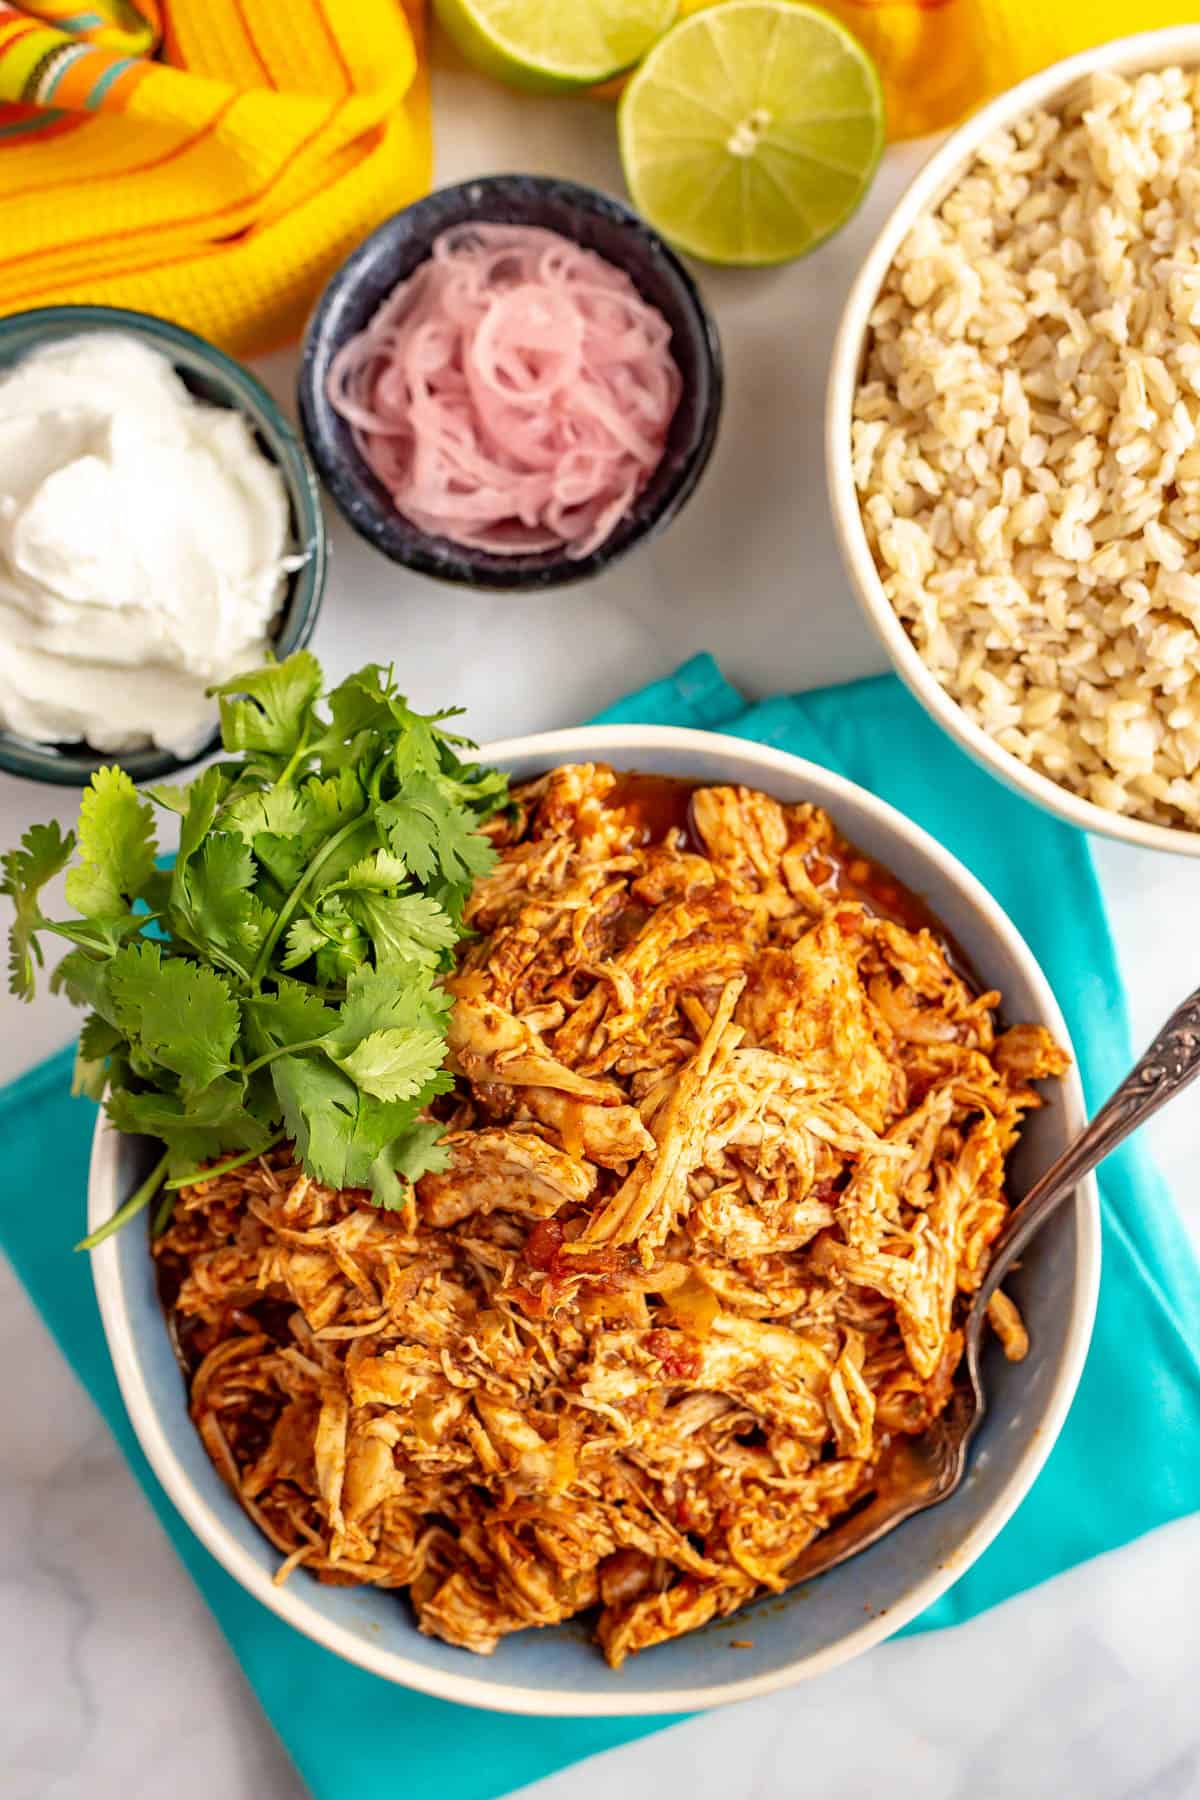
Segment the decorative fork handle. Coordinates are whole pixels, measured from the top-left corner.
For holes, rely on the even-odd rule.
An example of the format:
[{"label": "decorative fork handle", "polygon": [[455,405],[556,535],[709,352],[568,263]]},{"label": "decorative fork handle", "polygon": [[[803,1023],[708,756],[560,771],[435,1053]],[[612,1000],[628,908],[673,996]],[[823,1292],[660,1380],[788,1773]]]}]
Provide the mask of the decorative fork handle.
[{"label": "decorative fork handle", "polygon": [[1199,988],[1174,1011],[1139,1061],[1082,1132],[1045,1172],[1011,1214],[994,1247],[989,1271],[974,1301],[972,1311],[983,1308],[1020,1253],[1050,1215],[1075,1189],[1078,1184],[1132,1132],[1200,1074],[1200,992]]}]

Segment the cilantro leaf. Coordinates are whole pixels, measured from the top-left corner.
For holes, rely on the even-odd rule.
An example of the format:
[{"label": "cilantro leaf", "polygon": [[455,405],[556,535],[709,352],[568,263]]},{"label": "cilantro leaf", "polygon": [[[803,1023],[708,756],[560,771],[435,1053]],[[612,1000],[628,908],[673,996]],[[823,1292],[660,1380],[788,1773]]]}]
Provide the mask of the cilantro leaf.
[{"label": "cilantro leaf", "polygon": [[148,798],[166,810],[182,816],[188,811],[189,794],[192,784],[147,784],[142,790]]},{"label": "cilantro leaf", "polygon": [[[143,888],[141,900],[148,909],[149,915],[156,919],[166,912],[170,902],[172,870],[156,866]],[[137,919],[138,928],[140,929],[150,924],[150,918],[141,914]]]},{"label": "cilantro leaf", "polygon": [[435,968],[445,952],[453,948],[459,936],[458,928],[439,902],[427,894],[410,893],[389,898],[372,894],[352,894],[346,903],[373,942],[376,969],[393,970],[408,962]]},{"label": "cilantro leaf", "polygon": [[450,1152],[444,1141],[446,1128],[436,1121],[424,1121],[415,1125],[406,1136],[393,1142],[389,1149],[396,1171],[413,1183],[424,1173],[441,1172],[450,1166]]},{"label": "cilantro leaf", "polygon": [[79,863],[66,874],[67,902],[86,918],[100,919],[127,912],[153,872],[157,847],[151,806],[138,793],[130,777],[121,769],[114,766],[97,769],[83,795],[79,815]]},{"label": "cilantro leaf", "polygon": [[277,979],[277,989],[274,995],[259,994],[244,1002],[247,1018],[256,1051],[260,1040],[264,1048],[277,1048],[323,1038],[336,1028],[339,1014],[324,1003],[318,994],[300,982],[282,976]]},{"label": "cilantro leaf", "polygon": [[256,858],[285,891],[295,885],[322,842],[363,811],[364,796],[356,771],[347,768],[336,778],[309,777],[298,785],[248,790],[235,796],[224,811],[222,824],[238,831],[252,847]]},{"label": "cilantro leaf", "polygon": [[247,1080],[240,1070],[234,1070],[217,1077],[205,1087],[181,1092],[184,1116],[189,1122],[234,1130],[243,1138],[256,1139],[262,1130],[257,1120],[253,1120],[247,1109]]},{"label": "cilantro leaf", "polygon": [[376,1157],[369,1170],[369,1183],[375,1203],[389,1210],[402,1210],[410,1197],[411,1186],[422,1174],[443,1171],[450,1163],[449,1151],[442,1142],[445,1127],[433,1121],[419,1121],[408,1133],[393,1140]]},{"label": "cilantro leaf", "polygon": [[469,740],[449,737],[443,734],[440,780],[443,791],[457,803],[477,813],[480,821],[489,817],[507,801],[508,777],[502,770],[485,768],[479,764],[463,764],[447,746],[451,744],[465,744],[473,748]]},{"label": "cilantro leaf", "polygon": [[392,687],[390,672],[377,665],[367,665],[346,678],[327,695],[326,703],[331,722],[313,743],[325,767],[336,768],[363,758],[365,748],[374,740],[391,735],[397,724],[392,704]]},{"label": "cilantro leaf", "polygon": [[228,1070],[240,1023],[239,1009],[226,980],[213,969],[178,957],[164,959],[157,943],[146,941],[120,949],[109,963],[108,982],[118,1024],[149,1061],[173,1071],[194,1088],[203,1088]]},{"label": "cilantro leaf", "polygon": [[77,1050],[72,1068],[71,1093],[73,1097],[85,1097],[99,1103],[103,1098],[108,1082],[108,1065],[106,1059],[96,1060],[86,1058]]},{"label": "cilantro leaf", "polygon": [[159,944],[146,941],[127,946],[112,959],[106,968],[106,983],[114,1009],[114,1022],[131,1037],[140,1030],[142,1000],[152,992],[155,982],[161,974],[162,952]]},{"label": "cilantro leaf", "polygon": [[307,834],[313,823],[305,807],[302,791],[297,786],[283,786],[247,786],[231,798],[224,810],[222,825],[224,829],[236,830],[252,848],[261,834],[273,835],[286,840]]},{"label": "cilantro leaf", "polygon": [[446,878],[453,883],[470,883],[491,871],[497,859],[497,853],[492,844],[459,809],[454,809],[449,815],[445,830],[439,844],[439,859]]},{"label": "cilantro leaf", "polygon": [[316,956],[314,968],[315,980],[324,986],[331,988],[339,986],[345,982],[349,974],[367,965],[369,960],[369,940],[353,925],[350,936],[327,944]]},{"label": "cilantro leaf", "polygon": [[270,1135],[244,1108],[210,1120],[191,1113],[179,1096],[150,1089],[138,1092],[114,1085],[106,1098],[105,1111],[118,1130],[162,1138],[170,1148],[172,1173],[182,1173],[227,1151],[257,1148],[266,1144]]},{"label": "cilantro leaf", "polygon": [[408,879],[408,871],[404,861],[385,848],[380,848],[371,855],[358,861],[351,866],[345,878],[344,887],[354,890],[376,890],[383,892],[402,884]]},{"label": "cilantro leaf", "polygon": [[288,1133],[293,1139],[304,1168],[318,1180],[332,1187],[363,1184],[351,1180],[353,1169],[350,1154],[360,1097],[353,1081],[327,1059],[284,1054],[271,1064],[270,1071]]},{"label": "cilantro leaf", "polygon": [[35,984],[35,962],[42,964],[42,953],[35,934],[45,923],[39,904],[40,890],[65,867],[74,851],[75,841],[73,834],[64,834],[56,821],[31,826],[22,837],[20,847],[7,852],[0,863],[0,892],[12,900],[16,916],[9,938],[9,984],[11,992],[25,1000],[32,1000]]},{"label": "cilantro leaf", "polygon": [[417,879],[426,884],[439,875],[453,883],[488,872],[496,857],[490,842],[477,831],[475,817],[462,811],[452,795],[447,795],[434,778],[418,773],[406,780],[398,795],[377,807],[376,819],[392,850],[405,859]]},{"label": "cilantro leaf", "polygon": [[304,1167],[318,1180],[332,1187],[366,1187],[388,1196],[386,1204],[400,1206],[405,1200],[393,1171],[400,1170],[411,1178],[438,1164],[443,1153],[432,1147],[434,1139],[442,1137],[443,1127],[415,1119],[423,1100],[385,1102],[361,1093],[341,1070],[321,1057],[283,1056],[270,1066],[288,1135],[294,1139]]},{"label": "cilantro leaf", "polygon": [[286,969],[296,968],[315,954],[317,982],[333,987],[342,985],[350,973],[366,964],[370,953],[370,942],[358,921],[351,915],[341,893],[324,895],[313,910],[290,929],[281,966]]},{"label": "cilantro leaf", "polygon": [[147,790],[151,798],[181,815],[180,838],[176,861],[187,862],[197,849],[215,821],[232,783],[231,775],[220,765],[212,765],[193,781],[182,787],[154,787]]},{"label": "cilantro leaf", "polygon": [[438,874],[440,867],[438,848],[442,811],[441,798],[431,784],[414,778],[407,783],[400,796],[377,808],[377,822],[394,852],[405,860],[419,882],[429,882]]},{"label": "cilantro leaf", "polygon": [[50,978],[51,992],[64,993],[76,1004],[89,1007],[107,1021],[116,1025],[115,1007],[108,986],[110,963],[80,947],[70,952],[61,959]]},{"label": "cilantro leaf", "polygon": [[[393,1159],[396,1170],[418,1165],[421,1160],[421,1139],[429,1122],[417,1119],[419,1112],[426,1103],[424,1093],[407,1102],[385,1102],[363,1094],[360,1099],[348,1157],[358,1177],[355,1185],[374,1186],[372,1170],[381,1154]],[[433,1125],[438,1137],[444,1136],[444,1126]]]},{"label": "cilantro leaf", "polygon": [[42,928],[79,946],[103,956],[115,952],[130,937],[141,931],[152,919],[152,914],[127,912],[96,920],[66,921],[44,921]]},{"label": "cilantro leaf", "polygon": [[123,1037],[117,1026],[93,1012],[84,1021],[79,1038],[79,1052],[85,1058],[92,1061],[103,1061],[124,1042]]},{"label": "cilantro leaf", "polygon": [[96,1101],[102,1099],[107,1084],[110,1058],[124,1046],[125,1039],[119,1029],[96,1013],[92,1013],[85,1020],[80,1032],[72,1079],[72,1094],[82,1094]]},{"label": "cilantro leaf", "polygon": [[285,953],[280,964],[281,969],[289,970],[300,966],[328,943],[328,935],[308,917],[300,917],[292,922],[287,931],[285,939]]},{"label": "cilantro leaf", "polygon": [[437,775],[442,764],[439,743],[433,720],[411,712],[404,706],[406,728],[395,744],[392,754],[392,767],[397,780],[402,786],[410,777],[419,773]]},{"label": "cilantro leaf", "polygon": [[349,1054],[338,1057],[340,1067],[353,1078],[357,1086],[376,1098],[387,1101],[409,1100],[432,1082],[442,1068],[445,1050],[444,1038],[439,1030],[424,1028],[379,1030],[366,1035]]},{"label": "cilantro leaf", "polygon": [[261,832],[253,840],[254,855],[282,893],[288,893],[299,881],[311,856],[310,840],[305,835]]},{"label": "cilantro leaf", "polygon": [[171,923],[177,933],[200,950],[207,946],[222,951],[221,963],[246,977],[269,928],[269,915],[264,905],[251,890],[257,876],[254,861],[243,839],[230,832],[210,831],[197,853],[186,862],[177,862],[172,883]]},{"label": "cilantro leaf", "polygon": [[349,977],[340,1025],[331,1040],[333,1053],[342,1057],[373,1032],[395,1030],[408,1031],[444,1025],[452,1003],[443,990],[434,987],[431,971],[413,968],[411,978],[402,986],[392,974],[362,968]]},{"label": "cilantro leaf", "polygon": [[334,832],[363,810],[365,795],[359,772],[351,768],[343,768],[337,774],[324,777],[311,775],[301,784],[300,793],[314,826],[327,834]]},{"label": "cilantro leaf", "polygon": [[371,970],[357,970],[350,976],[339,1027],[325,1039],[325,1049],[365,1092],[382,1101],[404,1101],[427,1089],[429,1097],[450,1084],[439,1079],[445,1052],[445,1021],[450,1005],[449,997],[433,986],[429,971],[413,967],[410,979],[401,986],[394,976]]},{"label": "cilantro leaf", "polygon": [[322,676],[320,665],[310,652],[301,649],[280,663],[234,677],[209,691],[219,697],[222,740],[227,750],[262,751],[288,757],[302,745],[314,703],[321,692]]}]

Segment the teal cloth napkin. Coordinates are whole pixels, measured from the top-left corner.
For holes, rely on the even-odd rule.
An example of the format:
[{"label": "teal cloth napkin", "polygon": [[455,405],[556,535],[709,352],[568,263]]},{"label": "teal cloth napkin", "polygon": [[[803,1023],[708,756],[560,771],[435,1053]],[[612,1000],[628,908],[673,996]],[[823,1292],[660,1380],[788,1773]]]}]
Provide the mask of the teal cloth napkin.
[{"label": "teal cloth napkin", "polygon": [[[104,1341],[85,1260],[69,1249],[82,1233],[92,1107],[68,1097],[70,1056],[64,1052],[13,1084],[0,1098],[8,1193],[0,1222],[0,1241],[71,1364],[103,1413],[315,1799],[489,1800],[585,1756],[652,1731],[671,1720],[536,1720],[475,1713],[393,1687],[340,1661],[300,1637],[244,1593],[209,1556],[175,1514],[141,1455],[126,1419]],[[1102,1173],[1104,1266],[1097,1326],[1082,1382],[1068,1422],[1034,1490],[982,1559],[908,1630],[951,1625],[1200,1505],[1200,1269],[1162,1186],[1134,1144],[1108,1161]],[[1081,1059],[1089,1106],[1098,1104],[1128,1069],[1131,1049],[1116,962],[1085,837],[1042,814],[980,771],[934,727],[893,677],[747,706],[708,657],[699,657],[601,715],[607,721],[664,723],[719,730],[779,746],[841,772],[897,806],[940,839],[979,876],[1023,931],[1058,995]]]}]

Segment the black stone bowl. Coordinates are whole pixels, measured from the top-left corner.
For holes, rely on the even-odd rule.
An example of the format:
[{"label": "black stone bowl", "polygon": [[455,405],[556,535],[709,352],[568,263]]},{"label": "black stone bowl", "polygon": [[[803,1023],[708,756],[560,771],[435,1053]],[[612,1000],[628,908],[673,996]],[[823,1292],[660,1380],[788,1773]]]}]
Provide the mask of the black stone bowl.
[{"label": "black stone bowl", "polygon": [[[723,389],[722,361],[717,329],[684,265],[660,237],[633,212],[606,195],[568,181],[531,175],[497,175],[438,190],[385,221],[364,241],[329,282],[307,326],[299,375],[299,412],[307,446],[327,489],[352,528],[392,560],[439,579],[483,589],[532,590],[578,582],[609,567],[630,550],[664,528],[691,495],[709,458],[718,427]],[[467,548],[421,530],[404,519],[356,449],[350,428],[335,412],[326,394],[329,364],[342,345],[365,327],[391,291],[429,255],[432,242],[444,230],[473,221],[522,224],[554,230],[623,269],[646,300],[658,308],[671,326],[671,351],[682,375],[682,392],[661,461],[641,495],[607,540],[586,556],[572,561],[560,550],[504,555]]]}]

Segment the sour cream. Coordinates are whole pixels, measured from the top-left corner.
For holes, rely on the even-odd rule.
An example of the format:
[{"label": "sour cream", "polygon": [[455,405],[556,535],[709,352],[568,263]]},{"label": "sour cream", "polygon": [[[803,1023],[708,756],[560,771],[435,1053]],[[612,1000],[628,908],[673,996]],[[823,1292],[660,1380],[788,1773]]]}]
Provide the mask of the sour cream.
[{"label": "sour cream", "polygon": [[108,331],[64,340],[32,353],[0,380],[0,725],[42,743],[85,740],[100,751],[121,751],[153,744],[183,756],[194,752],[212,729],[216,710],[206,688],[262,661],[289,569],[289,503],[280,471],[258,446],[241,413],[195,399],[165,356],[132,335]]}]

